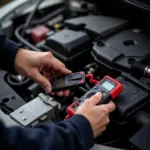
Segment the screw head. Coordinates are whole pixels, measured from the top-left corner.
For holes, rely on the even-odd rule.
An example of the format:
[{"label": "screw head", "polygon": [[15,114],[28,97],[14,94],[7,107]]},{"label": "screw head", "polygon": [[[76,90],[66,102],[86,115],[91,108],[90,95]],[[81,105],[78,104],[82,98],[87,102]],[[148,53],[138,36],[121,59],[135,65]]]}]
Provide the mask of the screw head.
[{"label": "screw head", "polygon": [[23,119],[21,120],[26,121],[27,119],[27,117],[25,116],[21,118]]}]

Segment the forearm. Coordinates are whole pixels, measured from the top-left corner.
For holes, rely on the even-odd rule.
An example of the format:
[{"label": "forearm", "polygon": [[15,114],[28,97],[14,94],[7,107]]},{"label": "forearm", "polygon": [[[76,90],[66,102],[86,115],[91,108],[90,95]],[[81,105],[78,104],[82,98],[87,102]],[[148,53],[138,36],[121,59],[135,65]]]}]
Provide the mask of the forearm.
[{"label": "forearm", "polygon": [[[3,132],[3,141],[0,145],[0,149],[11,150],[11,149],[20,150],[32,149],[33,150],[82,150],[86,150],[90,149],[93,145],[93,133],[91,127],[89,123],[83,116],[77,115],[66,121],[64,121],[57,124],[45,125],[40,125],[39,127],[35,128],[24,128],[17,127],[13,128],[5,129],[5,132]],[[3,148],[2,146],[3,143]]]},{"label": "forearm", "polygon": [[7,38],[6,37],[4,34],[0,33],[0,69],[14,73],[15,72],[14,67],[14,63],[16,55],[17,52],[20,47],[20,45],[12,41]]}]

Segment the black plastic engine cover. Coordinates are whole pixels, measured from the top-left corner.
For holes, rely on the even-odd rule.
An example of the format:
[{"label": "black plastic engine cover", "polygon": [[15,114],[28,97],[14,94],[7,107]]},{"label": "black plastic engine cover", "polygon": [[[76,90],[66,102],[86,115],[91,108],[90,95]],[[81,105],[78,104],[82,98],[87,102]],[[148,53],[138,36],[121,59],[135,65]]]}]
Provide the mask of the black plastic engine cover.
[{"label": "black plastic engine cover", "polygon": [[123,73],[123,74],[115,80],[119,81],[123,86],[123,91],[120,95],[120,96],[115,99],[114,102],[115,103],[117,108],[115,112],[112,114],[113,116],[118,122],[127,121],[128,117],[130,116],[134,113],[142,108],[149,102],[150,94],[149,96],[150,91],[150,87],[145,84],[142,82],[131,76],[127,74]]},{"label": "black plastic engine cover", "polygon": [[89,16],[85,16],[77,18],[66,20],[65,23],[70,29],[78,30],[82,30],[84,29],[91,35],[95,37],[96,36],[101,37],[105,37],[109,35],[122,29],[123,29],[128,26],[128,21],[122,19],[110,17],[104,16],[97,16],[91,15]]},{"label": "black plastic engine cover", "polygon": [[[65,29],[49,37],[46,41],[44,48],[44,50],[50,51],[58,58],[65,63],[68,67],[72,69],[73,67],[73,65],[77,65],[78,63],[80,67],[81,66],[87,63],[88,58],[89,60],[88,56],[90,56],[90,52],[88,51],[92,50],[92,43],[89,37],[86,33],[79,31],[74,31],[67,29]],[[83,59],[84,57],[84,61],[83,63]]]},{"label": "black plastic engine cover", "polygon": [[95,60],[98,64],[103,65],[110,69],[110,68],[113,69],[122,71],[126,72],[130,72],[131,65],[132,65],[136,62],[142,62],[146,61],[149,57],[150,51],[150,41],[149,43],[150,36],[144,32],[139,29],[133,29],[129,30],[126,30],[118,33],[114,35],[109,38],[103,40],[102,43],[99,42],[94,45],[93,49],[92,54]]},{"label": "black plastic engine cover", "polygon": [[135,148],[138,148],[140,150],[149,150],[150,148],[150,141],[149,143],[150,136],[149,131],[150,133],[150,123],[149,123],[146,125],[141,129],[132,137],[131,137],[130,141],[132,144],[133,145],[137,147]]},{"label": "black plastic engine cover", "polygon": [[5,72],[1,71],[0,72],[0,83],[2,87],[2,89],[0,91],[0,100],[1,106],[3,103],[4,108],[6,105],[6,108],[8,111],[9,112],[13,111],[17,109],[23,105],[27,103],[12,89],[4,80],[4,76],[7,74]]}]

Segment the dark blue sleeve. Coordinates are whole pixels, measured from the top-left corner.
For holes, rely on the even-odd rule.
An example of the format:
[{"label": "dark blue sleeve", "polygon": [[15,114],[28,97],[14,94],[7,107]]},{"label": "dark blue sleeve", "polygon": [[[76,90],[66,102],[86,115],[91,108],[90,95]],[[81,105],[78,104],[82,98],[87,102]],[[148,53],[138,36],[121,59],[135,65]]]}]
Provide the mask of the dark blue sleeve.
[{"label": "dark blue sleeve", "polygon": [[12,41],[7,38],[6,37],[4,34],[0,33],[0,69],[11,72],[12,73],[14,73],[15,72],[14,67],[14,63],[16,55],[17,52],[20,47],[20,45]]},{"label": "dark blue sleeve", "polygon": [[88,150],[93,146],[94,142],[93,134],[92,129],[89,123],[86,118],[80,115],[76,115],[66,121],[63,121],[56,124],[51,124],[41,125],[35,128],[26,128],[16,127],[8,128],[4,127],[1,123],[0,128],[0,149],[3,150],[14,150],[12,149],[19,150]]}]

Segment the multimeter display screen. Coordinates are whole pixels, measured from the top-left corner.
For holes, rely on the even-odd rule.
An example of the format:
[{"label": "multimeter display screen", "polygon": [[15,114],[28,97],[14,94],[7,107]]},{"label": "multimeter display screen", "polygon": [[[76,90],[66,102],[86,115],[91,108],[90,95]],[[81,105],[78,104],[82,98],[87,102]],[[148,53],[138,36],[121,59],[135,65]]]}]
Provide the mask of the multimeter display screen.
[{"label": "multimeter display screen", "polygon": [[64,85],[64,81],[63,78],[58,78],[60,79],[55,80],[55,85]]},{"label": "multimeter display screen", "polygon": [[107,81],[105,81],[100,85],[102,86],[108,90],[109,91],[111,91],[115,86],[115,85],[111,83],[106,80]]}]

